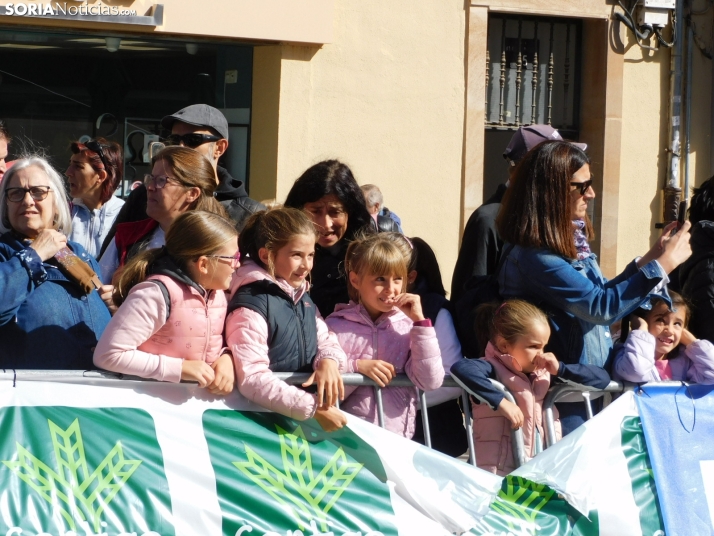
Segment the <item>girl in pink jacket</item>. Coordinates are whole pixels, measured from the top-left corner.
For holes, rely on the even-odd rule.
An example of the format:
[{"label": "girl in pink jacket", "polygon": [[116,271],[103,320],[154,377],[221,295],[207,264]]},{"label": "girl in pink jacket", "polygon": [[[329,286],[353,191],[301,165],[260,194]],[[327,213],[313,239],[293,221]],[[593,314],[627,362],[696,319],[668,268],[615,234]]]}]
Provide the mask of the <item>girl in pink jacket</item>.
[{"label": "girl in pink jacket", "polygon": [[234,373],[231,355],[224,347],[222,335],[227,303],[225,294],[239,261],[237,234],[233,223],[215,214],[201,211],[190,211],[179,216],[166,233],[166,246],[138,254],[124,268],[115,289],[114,300],[119,307],[98,342],[94,355],[94,365],[107,370],[164,381],[178,382],[182,380],[195,381],[215,394],[224,395],[233,391]]},{"label": "girl in pink jacket", "polygon": [[673,291],[669,291],[672,303],[671,309],[665,301],[654,297],[651,301],[653,307],[648,311],[640,309],[630,316],[631,332],[622,334],[626,337],[624,344],[618,344],[615,350],[614,370],[615,378],[639,383],[669,380],[685,381],[695,383],[714,384],[714,347],[708,340],[698,340],[686,329],[690,315],[689,308],[683,297]]},{"label": "girl in pink jacket", "polygon": [[[474,443],[477,465],[482,469],[504,476],[516,468],[512,453],[510,429],[522,428],[526,454],[530,459],[539,452],[543,437],[543,413],[542,404],[554,377],[572,383],[583,384],[602,389],[611,382],[608,373],[596,366],[581,364],[567,365],[559,361],[553,354],[544,351],[551,332],[547,317],[539,308],[522,300],[509,300],[502,303],[485,303],[477,309],[476,320],[480,340],[486,344],[486,355],[480,359],[464,359],[451,366],[452,377],[468,391],[486,403],[472,402]],[[498,380],[513,394],[517,404],[510,403],[491,383],[489,377]],[[560,439],[561,429],[557,411],[554,407],[556,437]]]},{"label": "girl in pink jacket", "polygon": [[[347,371],[360,373],[372,379],[381,387],[387,386],[397,373],[406,373],[416,387],[391,387],[382,391],[385,428],[408,438],[414,434],[417,405],[417,388],[427,391],[439,388],[443,382],[444,374],[438,342],[430,320],[424,318],[419,296],[405,293],[407,284],[407,260],[391,238],[383,234],[371,236],[351,243],[347,251],[345,265],[349,283],[350,303],[337,305],[334,313],[327,318],[328,327],[336,334],[340,344],[347,354]],[[340,408],[376,425],[378,419],[374,390],[371,386],[346,387],[346,399]]]},{"label": "girl in pink jacket", "polygon": [[[306,214],[294,208],[280,208],[254,214],[248,221],[240,236],[240,248],[248,259],[233,277],[225,331],[227,343],[233,354],[238,387],[242,395],[268,409],[298,420],[314,417],[326,431],[339,430],[346,422],[346,417],[333,405],[344,396],[340,369],[344,367],[345,355],[333,334],[329,332],[314,303],[307,293],[309,286],[307,278],[312,268],[317,230]],[[275,376],[272,372],[314,372],[304,387],[317,383],[317,396],[288,384]]]}]

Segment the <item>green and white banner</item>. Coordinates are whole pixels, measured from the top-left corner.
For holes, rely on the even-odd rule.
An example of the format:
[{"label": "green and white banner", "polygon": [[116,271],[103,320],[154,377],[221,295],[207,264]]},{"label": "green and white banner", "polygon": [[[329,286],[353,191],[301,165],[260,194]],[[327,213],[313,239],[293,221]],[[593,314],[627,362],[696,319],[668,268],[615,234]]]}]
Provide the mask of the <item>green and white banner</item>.
[{"label": "green and white banner", "polygon": [[351,417],[347,428],[328,435],[313,421],[299,422],[261,410],[236,394],[222,400],[193,385],[95,379],[58,379],[51,381],[4,381],[0,375],[0,536],[432,536],[458,534],[523,535],[589,535],[662,534],[657,502],[642,433],[631,393],[623,396],[598,417],[504,480]]}]

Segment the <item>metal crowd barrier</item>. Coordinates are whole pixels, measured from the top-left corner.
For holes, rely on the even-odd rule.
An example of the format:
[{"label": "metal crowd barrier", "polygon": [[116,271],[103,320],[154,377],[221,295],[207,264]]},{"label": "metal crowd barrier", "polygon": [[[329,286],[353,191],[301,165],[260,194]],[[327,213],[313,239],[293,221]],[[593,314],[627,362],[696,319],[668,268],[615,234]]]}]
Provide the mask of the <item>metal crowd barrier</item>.
[{"label": "metal crowd barrier", "polygon": [[[357,373],[342,374],[343,384],[351,386],[370,386],[374,388],[377,407],[378,425],[384,429],[384,412],[382,400],[382,390],[392,387],[412,387],[416,388],[406,374],[399,374],[384,388],[379,387],[373,380]],[[473,421],[469,394],[451,376],[446,375],[441,387],[456,387],[462,389],[461,399],[469,452],[469,463],[476,467],[475,451],[473,441]],[[522,429],[511,431],[514,460],[517,467],[521,465],[526,461]],[[419,389],[418,394],[420,403],[425,443],[430,449],[432,445],[431,439],[428,413],[425,392]],[[305,373],[276,373],[277,377],[292,385],[300,385],[308,379],[311,374]],[[492,384],[503,392],[505,397],[511,402],[515,404],[515,400],[512,394],[499,382],[491,380]],[[479,398],[485,404],[485,400],[472,393],[475,398]]]},{"label": "metal crowd barrier", "polygon": [[632,389],[634,384],[627,384],[611,381],[609,385],[603,390],[578,384],[564,383],[555,385],[551,387],[546,396],[543,403],[544,421],[544,425],[546,436],[546,449],[556,443],[555,425],[554,420],[553,408],[556,403],[566,403],[583,402],[585,406],[587,421],[593,417],[592,401],[604,396],[604,408],[610,403],[612,398],[612,393],[621,393],[628,389]]}]

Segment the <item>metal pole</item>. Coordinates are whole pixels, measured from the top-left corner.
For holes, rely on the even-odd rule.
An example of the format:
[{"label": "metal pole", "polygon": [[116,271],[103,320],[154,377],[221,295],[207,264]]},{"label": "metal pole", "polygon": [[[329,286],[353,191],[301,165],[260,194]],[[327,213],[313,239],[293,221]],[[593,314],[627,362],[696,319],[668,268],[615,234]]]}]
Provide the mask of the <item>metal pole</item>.
[{"label": "metal pole", "polygon": [[428,418],[427,402],[425,392],[422,390],[418,390],[419,394],[421,409],[423,429],[425,444],[427,447],[432,448],[432,443],[430,434],[429,417]]},{"label": "metal pole", "polygon": [[687,41],[686,78],[685,108],[686,112],[685,133],[685,141],[686,145],[685,158],[684,195],[685,205],[689,206],[690,188],[690,155],[691,149],[690,142],[691,120],[691,96],[692,78],[693,30],[690,20],[688,24]]},{"label": "metal pole", "polygon": [[469,452],[469,463],[475,467],[477,466],[474,443],[473,436],[473,421],[471,409],[471,403],[468,395],[465,390],[462,393],[461,397],[467,435],[467,441]]},{"label": "metal pole", "polygon": [[374,386],[377,405],[378,419],[379,426],[382,428],[385,428],[384,419],[384,412],[383,407],[382,392],[380,386]]},{"label": "metal pole", "polygon": [[682,54],[683,0],[677,0],[675,11],[675,19],[672,30],[675,35],[675,42],[670,52],[670,99],[668,129],[668,168],[666,185],[664,189],[663,218],[665,225],[676,220],[681,195],[680,180],[682,94]]}]

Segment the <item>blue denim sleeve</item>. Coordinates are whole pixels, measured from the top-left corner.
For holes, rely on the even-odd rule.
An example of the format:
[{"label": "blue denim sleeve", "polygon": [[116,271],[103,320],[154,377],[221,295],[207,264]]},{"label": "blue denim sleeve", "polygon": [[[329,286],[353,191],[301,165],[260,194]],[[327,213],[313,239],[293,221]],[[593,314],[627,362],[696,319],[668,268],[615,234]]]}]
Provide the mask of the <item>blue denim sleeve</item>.
[{"label": "blue denim sleeve", "polygon": [[40,258],[34,249],[28,247],[13,254],[9,259],[0,262],[0,293],[3,297],[0,307],[0,326],[8,323],[15,315],[17,311],[35,289],[47,279],[47,274]]},{"label": "blue denim sleeve", "polygon": [[625,268],[622,273],[618,275],[614,278],[610,280],[608,280],[605,286],[610,287],[614,286],[627,279],[633,275],[636,274],[639,269],[636,264],[636,261],[632,260]]},{"label": "blue denim sleeve", "polygon": [[587,278],[562,257],[542,250],[529,250],[523,249],[517,260],[517,267],[523,280],[528,282],[528,293],[537,295],[539,299],[584,321],[598,325],[608,325],[637,308],[650,292],[663,278],[664,274],[656,261],[652,261],[627,277],[617,276],[611,285],[597,284]]},{"label": "blue denim sleeve", "polygon": [[458,384],[462,386],[469,394],[477,397],[476,402],[484,401],[493,409],[497,409],[504,397],[503,393],[490,383],[490,378],[496,377],[493,368],[489,362],[482,359],[461,359],[451,367],[451,374]]}]

